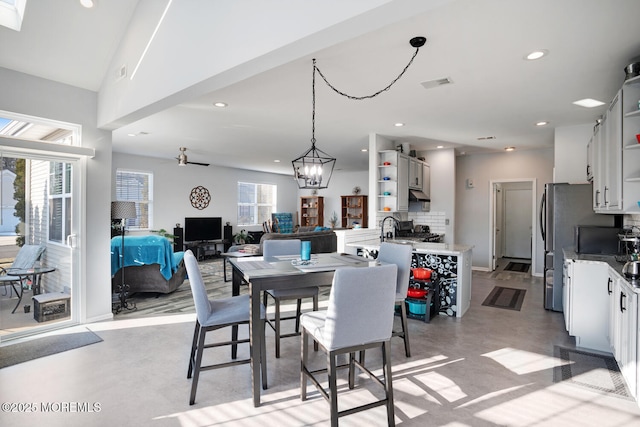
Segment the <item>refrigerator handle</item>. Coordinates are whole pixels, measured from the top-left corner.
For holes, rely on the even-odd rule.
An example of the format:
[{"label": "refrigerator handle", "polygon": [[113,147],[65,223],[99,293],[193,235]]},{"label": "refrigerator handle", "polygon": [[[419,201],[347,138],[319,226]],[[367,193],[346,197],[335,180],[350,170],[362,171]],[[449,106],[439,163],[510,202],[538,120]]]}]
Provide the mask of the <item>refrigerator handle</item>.
[{"label": "refrigerator handle", "polygon": [[543,242],[546,240],[545,223],[545,215],[546,195],[546,191],[542,196],[540,204],[540,215],[539,219],[540,223],[540,229],[541,235]]}]

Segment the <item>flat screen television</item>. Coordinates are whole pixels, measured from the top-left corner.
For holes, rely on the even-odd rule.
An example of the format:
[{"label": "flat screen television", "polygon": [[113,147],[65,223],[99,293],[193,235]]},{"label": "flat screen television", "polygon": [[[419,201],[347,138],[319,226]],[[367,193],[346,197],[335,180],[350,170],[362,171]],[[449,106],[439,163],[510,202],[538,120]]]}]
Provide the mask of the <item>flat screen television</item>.
[{"label": "flat screen television", "polygon": [[184,242],[190,242],[205,241],[218,240],[222,239],[222,217],[189,217],[185,219],[185,227]]}]

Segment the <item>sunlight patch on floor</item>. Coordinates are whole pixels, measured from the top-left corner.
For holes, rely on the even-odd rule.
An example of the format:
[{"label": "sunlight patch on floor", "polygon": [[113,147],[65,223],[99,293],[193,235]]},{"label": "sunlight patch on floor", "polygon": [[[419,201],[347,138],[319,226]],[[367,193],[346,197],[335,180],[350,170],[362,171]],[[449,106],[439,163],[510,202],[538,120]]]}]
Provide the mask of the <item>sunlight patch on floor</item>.
[{"label": "sunlight patch on floor", "polygon": [[548,370],[571,362],[564,361],[559,358],[542,355],[541,354],[507,347],[493,352],[483,354],[482,356],[490,358],[516,374],[521,375],[539,371]]}]

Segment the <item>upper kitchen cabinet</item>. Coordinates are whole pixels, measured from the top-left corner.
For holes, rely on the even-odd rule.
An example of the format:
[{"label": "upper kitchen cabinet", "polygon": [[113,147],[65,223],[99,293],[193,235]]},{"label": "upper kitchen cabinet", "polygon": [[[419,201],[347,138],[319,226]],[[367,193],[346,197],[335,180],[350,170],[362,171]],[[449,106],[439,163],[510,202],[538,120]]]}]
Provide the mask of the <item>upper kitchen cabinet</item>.
[{"label": "upper kitchen cabinet", "polygon": [[423,182],[423,162],[415,158],[411,157],[409,159],[409,177],[408,177],[410,189],[422,190]]},{"label": "upper kitchen cabinet", "polygon": [[426,163],[422,163],[423,176],[422,187],[422,191],[430,200],[430,165]]},{"label": "upper kitchen cabinet", "polygon": [[622,106],[621,110],[622,130],[621,135],[623,150],[622,166],[623,194],[623,211],[629,213],[639,213],[640,209],[637,204],[640,200],[640,141],[637,136],[640,132],[640,76],[625,80],[622,90]]},{"label": "upper kitchen cabinet", "polygon": [[408,179],[409,157],[394,150],[383,150],[378,153],[378,180],[378,210],[387,212],[408,211]]},{"label": "upper kitchen cabinet", "polygon": [[636,136],[640,131],[640,76],[628,79],[611,103],[601,124],[596,127],[591,141],[588,146],[588,168],[592,170],[594,194],[593,199],[594,210],[598,213],[640,213],[638,205],[640,198],[640,143]]}]

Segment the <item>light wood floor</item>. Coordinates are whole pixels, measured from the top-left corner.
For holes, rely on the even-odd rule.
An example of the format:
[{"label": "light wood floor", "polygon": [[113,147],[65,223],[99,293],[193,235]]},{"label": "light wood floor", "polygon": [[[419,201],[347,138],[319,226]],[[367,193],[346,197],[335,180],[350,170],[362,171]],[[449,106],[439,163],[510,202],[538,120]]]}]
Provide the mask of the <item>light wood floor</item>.
[{"label": "light wood floor", "polygon": [[[542,280],[524,273],[500,272],[485,273],[473,271],[471,307],[462,319],[437,316],[429,324],[410,319],[412,358],[405,358],[401,339],[392,339],[393,383],[397,426],[444,426],[449,427],[488,426],[640,426],[640,410],[634,401],[565,382],[554,382],[554,372],[562,362],[556,355],[556,346],[574,348],[574,340],[564,331],[563,314],[543,310]],[[194,319],[193,313],[148,316],[132,315],[118,317],[113,321],[92,324],[87,326],[103,338],[102,342],[0,370],[0,393],[6,402],[87,402],[100,404],[100,413],[0,413],[0,423],[3,427],[33,425],[62,426],[111,425],[175,427],[208,426],[328,426],[328,404],[314,392],[305,403],[299,399],[299,337],[283,339],[282,358],[274,359],[273,333],[267,330],[269,389],[262,393],[262,406],[254,408],[251,400],[249,366],[244,365],[202,373],[195,406],[188,406],[190,382],[186,376]],[[496,285],[527,289],[521,312],[482,306],[482,302]],[[377,408],[341,419],[340,426],[385,426],[384,408]],[[341,404],[361,403],[370,397],[367,379],[359,377],[356,391],[345,390],[344,376],[339,376],[344,394],[339,398]],[[374,367],[380,362],[376,352],[367,352],[368,363]],[[226,361],[229,351],[221,349],[213,358]],[[326,358],[320,353],[312,356],[321,367]],[[220,331],[220,337],[228,338],[228,331]]]}]

